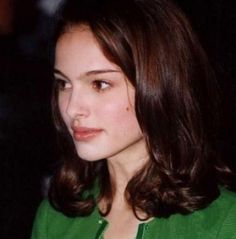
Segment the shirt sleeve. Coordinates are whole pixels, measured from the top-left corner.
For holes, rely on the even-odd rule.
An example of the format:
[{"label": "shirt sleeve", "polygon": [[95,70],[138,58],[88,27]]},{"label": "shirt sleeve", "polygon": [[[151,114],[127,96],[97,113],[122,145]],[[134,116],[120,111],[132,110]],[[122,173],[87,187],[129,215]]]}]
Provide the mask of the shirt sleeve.
[{"label": "shirt sleeve", "polygon": [[44,200],[40,205],[37,211],[35,219],[32,230],[31,239],[48,239],[47,231],[48,225],[48,214],[49,202],[46,200]]}]

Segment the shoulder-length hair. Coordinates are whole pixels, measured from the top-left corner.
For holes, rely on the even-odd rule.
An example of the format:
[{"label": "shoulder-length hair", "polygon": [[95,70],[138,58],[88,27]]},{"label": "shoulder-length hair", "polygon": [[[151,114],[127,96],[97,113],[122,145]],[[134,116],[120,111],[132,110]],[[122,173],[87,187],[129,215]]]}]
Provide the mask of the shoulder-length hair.
[{"label": "shoulder-length hair", "polygon": [[[136,115],[149,151],[149,161],[128,183],[125,194],[127,201],[138,219],[137,211],[146,212],[147,217],[167,217],[175,213],[187,214],[205,207],[219,196],[218,184],[228,185],[225,179],[230,175],[230,171],[219,159],[216,148],[217,104],[218,100],[214,75],[204,51],[182,12],[169,0],[122,0],[116,1],[102,0],[98,1],[86,0],[68,0],[58,15],[58,21],[55,37],[55,41],[72,27],[80,25],[88,25],[104,54],[110,61],[118,65],[136,89],[135,102]],[[52,102],[55,123],[60,137],[61,160],[53,178],[49,194],[49,198],[53,206],[67,215],[72,216],[82,216],[90,214],[98,201],[105,197],[107,204],[105,215],[110,212],[114,191],[107,167],[106,158],[95,162],[88,162],[78,157],[71,138],[59,113],[57,99],[57,88],[55,85]],[[99,191],[94,196],[93,189],[98,184]]]}]

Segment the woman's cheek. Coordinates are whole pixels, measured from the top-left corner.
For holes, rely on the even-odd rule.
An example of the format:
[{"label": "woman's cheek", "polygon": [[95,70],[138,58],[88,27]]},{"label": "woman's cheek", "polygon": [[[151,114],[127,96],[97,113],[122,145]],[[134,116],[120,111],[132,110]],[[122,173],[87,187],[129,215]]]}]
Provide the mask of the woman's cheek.
[{"label": "woman's cheek", "polygon": [[61,95],[61,97],[59,94],[58,101],[58,105],[59,111],[62,117],[63,121],[67,124],[69,122],[67,122],[68,120],[66,111],[67,109],[67,105],[68,103],[66,97]]}]

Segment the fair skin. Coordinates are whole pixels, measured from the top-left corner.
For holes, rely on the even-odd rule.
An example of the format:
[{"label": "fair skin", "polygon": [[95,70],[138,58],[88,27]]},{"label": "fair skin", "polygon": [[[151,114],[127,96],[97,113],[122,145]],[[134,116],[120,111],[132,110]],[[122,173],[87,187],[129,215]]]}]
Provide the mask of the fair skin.
[{"label": "fair skin", "polygon": [[[128,239],[135,238],[140,221],[134,216],[132,211],[125,201],[124,192],[127,184],[130,179],[147,161],[148,155],[145,142],[135,115],[134,106],[135,90],[123,73],[119,67],[111,62],[105,57],[93,35],[87,26],[82,25],[69,28],[59,39],[56,46],[55,67],[55,77],[59,85],[59,96],[58,100],[60,112],[65,123],[73,139],[78,155],[85,160],[90,161],[94,161],[107,158],[109,172],[115,185],[116,190],[111,211],[106,218],[110,225],[105,232],[104,237],[111,239],[125,238]],[[102,210],[104,202],[101,202],[99,206]]]}]

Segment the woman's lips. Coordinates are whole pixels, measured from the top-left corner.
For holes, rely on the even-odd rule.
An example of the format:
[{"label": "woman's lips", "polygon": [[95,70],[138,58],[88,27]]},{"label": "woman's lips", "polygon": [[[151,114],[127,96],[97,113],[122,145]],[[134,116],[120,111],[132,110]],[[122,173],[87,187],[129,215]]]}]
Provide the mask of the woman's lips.
[{"label": "woman's lips", "polygon": [[95,137],[102,132],[102,129],[96,128],[80,127],[72,127],[73,133],[73,138],[77,141],[86,141],[91,139]]}]

